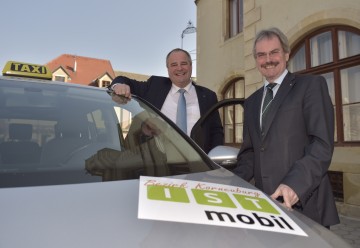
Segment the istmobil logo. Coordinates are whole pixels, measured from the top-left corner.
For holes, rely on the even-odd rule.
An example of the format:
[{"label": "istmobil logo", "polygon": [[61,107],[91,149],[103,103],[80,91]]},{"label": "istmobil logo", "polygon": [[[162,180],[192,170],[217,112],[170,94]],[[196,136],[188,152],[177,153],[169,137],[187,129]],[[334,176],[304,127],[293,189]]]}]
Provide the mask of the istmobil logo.
[{"label": "istmobil logo", "polygon": [[138,218],[143,219],[148,219],[191,223],[234,227],[286,233],[303,236],[308,236],[298,225],[267,196],[262,191],[226,185],[202,182],[168,178],[146,177],[140,177],[139,198]]}]

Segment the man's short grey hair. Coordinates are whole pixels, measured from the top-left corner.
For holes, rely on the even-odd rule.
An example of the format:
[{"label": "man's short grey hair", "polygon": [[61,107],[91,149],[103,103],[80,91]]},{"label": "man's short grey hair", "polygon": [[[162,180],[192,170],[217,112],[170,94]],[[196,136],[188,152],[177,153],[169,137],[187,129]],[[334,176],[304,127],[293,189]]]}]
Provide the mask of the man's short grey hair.
[{"label": "man's short grey hair", "polygon": [[288,40],[285,34],[279,29],[275,27],[273,27],[271,28],[262,30],[259,32],[256,35],[253,47],[253,56],[256,57],[256,43],[264,39],[270,39],[274,37],[277,37],[279,40],[283,50],[284,50],[285,53],[290,53],[290,48]]},{"label": "man's short grey hair", "polygon": [[185,50],[184,50],[180,48],[176,48],[172,50],[167,54],[166,59],[166,65],[168,68],[168,59],[171,54],[175,52],[181,52],[185,53],[188,58],[188,60],[190,64],[191,65],[192,65],[192,61],[190,53]]}]

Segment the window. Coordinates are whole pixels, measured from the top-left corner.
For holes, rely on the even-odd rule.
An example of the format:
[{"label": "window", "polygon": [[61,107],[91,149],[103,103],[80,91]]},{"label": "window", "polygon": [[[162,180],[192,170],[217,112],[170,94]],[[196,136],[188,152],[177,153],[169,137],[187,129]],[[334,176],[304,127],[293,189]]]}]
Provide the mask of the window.
[{"label": "window", "polygon": [[[334,115],[336,116],[335,100],[335,96],[334,79],[334,73],[332,72],[328,72],[330,73],[320,74],[326,79],[328,88],[332,103],[334,106]],[[337,132],[335,132],[334,136],[334,140],[337,141]],[[336,121],[335,123],[335,131],[336,129]]]},{"label": "window", "polygon": [[147,176],[168,176],[209,171],[215,169],[210,160],[197,152],[191,143],[184,139],[178,131],[172,128],[173,124],[164,119],[147,104],[135,97],[130,101],[124,101],[124,97],[114,94],[109,94],[94,87],[77,87],[73,84],[40,83],[35,80],[21,80],[0,78],[1,92],[0,125],[0,187],[10,187],[67,184],[121,180],[138,179],[140,175]]},{"label": "window", "polygon": [[325,32],[311,38],[310,40],[311,62],[311,66],[313,67],[327,63],[331,62],[333,61],[332,44],[331,33],[329,32]]},{"label": "window", "polygon": [[344,141],[360,141],[360,65],[348,68],[340,70],[340,75],[342,94],[342,109],[344,128]]},{"label": "window", "polygon": [[56,76],[54,77],[55,81],[64,82],[65,82],[65,77],[63,76]]},{"label": "window", "polygon": [[294,56],[292,57],[291,62],[288,66],[288,69],[293,72],[304,70],[306,65],[305,56],[305,45],[302,45]]},{"label": "window", "polygon": [[351,32],[341,31],[338,32],[339,48],[339,58],[341,59],[359,54],[360,48],[360,36]]},{"label": "window", "polygon": [[103,80],[102,83],[102,87],[106,87],[110,86],[111,82],[109,81]]},{"label": "window", "polygon": [[347,146],[350,145],[360,145],[360,30],[345,26],[334,26],[320,29],[310,34],[294,46],[288,66],[290,71],[300,73],[318,74],[324,76],[327,82],[335,113],[335,140],[337,145]]},{"label": "window", "polygon": [[[225,144],[228,145],[238,146],[243,140],[242,134],[243,132],[243,108],[239,104],[234,106],[229,106],[224,108],[223,115],[224,130],[225,140]],[[245,98],[245,93],[244,86],[245,88],[245,83],[243,78],[239,78],[232,81],[225,90],[223,94],[223,99],[238,98]]]},{"label": "window", "polygon": [[229,29],[229,38],[233,37],[242,32],[243,30],[243,0],[229,0],[229,21],[228,25]]}]

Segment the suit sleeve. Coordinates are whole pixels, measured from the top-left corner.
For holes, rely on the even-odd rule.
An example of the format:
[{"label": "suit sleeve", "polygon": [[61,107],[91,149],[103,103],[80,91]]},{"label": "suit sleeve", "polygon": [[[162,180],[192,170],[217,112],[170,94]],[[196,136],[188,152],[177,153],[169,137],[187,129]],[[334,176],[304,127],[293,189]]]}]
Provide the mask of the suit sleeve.
[{"label": "suit sleeve", "polygon": [[309,141],[308,145],[304,148],[304,156],[293,164],[290,171],[281,182],[291,187],[297,194],[302,204],[304,205],[311,195],[319,186],[323,179],[326,175],[331,162],[334,146],[334,111],[325,79],[319,75],[307,80],[311,80],[303,101],[303,115]]},{"label": "suit sleeve", "polygon": [[111,84],[111,85],[107,88],[112,89],[113,86],[117,84],[125,84],[129,85],[131,93],[132,94],[142,97],[144,97],[146,93],[148,90],[152,77],[150,77],[148,81],[139,81],[125,77],[126,76],[118,76],[113,80]]}]

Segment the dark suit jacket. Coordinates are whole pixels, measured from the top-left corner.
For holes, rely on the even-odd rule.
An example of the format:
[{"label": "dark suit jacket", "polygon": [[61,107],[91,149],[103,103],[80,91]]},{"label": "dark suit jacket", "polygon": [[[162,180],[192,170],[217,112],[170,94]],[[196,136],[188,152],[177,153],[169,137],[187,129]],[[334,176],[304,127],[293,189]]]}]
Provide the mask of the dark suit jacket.
[{"label": "dark suit jacket", "polygon": [[[139,96],[146,100],[160,110],[172,86],[172,83],[170,79],[166,77],[152,76],[145,82],[141,82],[127,78],[128,77],[119,76],[114,79],[110,86],[119,83],[123,83],[129,85],[132,94]],[[199,144],[203,150],[207,153],[213,148],[224,143],[224,136],[223,129],[219,113],[217,112],[210,117],[210,119],[203,126],[204,145]],[[207,110],[211,108],[218,101],[215,92],[199,85],[193,84],[196,90],[201,115],[205,114]]]},{"label": "dark suit jacket", "polygon": [[260,131],[260,111],[263,93],[263,88],[259,89],[246,100],[244,108],[244,140],[238,156],[238,166],[234,169],[235,173],[247,180],[255,179],[256,186],[271,196],[281,183],[289,186],[296,192],[300,200],[298,205],[301,212],[324,226],[338,224],[339,220],[333,196],[330,182],[327,173],[332,158],[334,143],[334,113],[332,104],[325,79],[321,76],[299,75],[288,73],[284,79],[268,111],[269,120],[267,125]]}]

